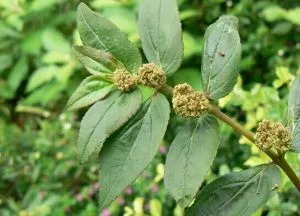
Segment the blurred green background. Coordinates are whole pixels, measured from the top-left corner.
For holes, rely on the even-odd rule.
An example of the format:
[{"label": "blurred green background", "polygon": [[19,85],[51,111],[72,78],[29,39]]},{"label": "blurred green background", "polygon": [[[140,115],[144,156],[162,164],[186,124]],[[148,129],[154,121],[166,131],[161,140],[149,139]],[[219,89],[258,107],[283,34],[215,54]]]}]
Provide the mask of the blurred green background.
[{"label": "blurred green background", "polygon": [[[98,182],[97,161],[82,167],[77,161],[76,144],[78,129],[84,110],[76,113],[65,113],[64,108],[68,98],[81,81],[88,73],[71,54],[71,44],[81,44],[76,27],[76,10],[79,0],[0,0],[0,191],[0,215],[38,216],[55,215],[107,215],[151,215],[155,216],[164,215],[182,216],[182,211],[166,192],[163,186],[164,163],[169,144],[176,134],[176,121],[171,122],[169,132],[154,161],[132,186],[128,187],[122,196],[101,213],[97,204]],[[287,102],[288,90],[296,74],[300,74],[300,0],[257,1],[253,0],[228,1],[224,0],[178,0],[183,28],[183,36],[185,47],[185,56],[181,69],[169,80],[170,84],[188,82],[196,89],[201,90],[201,77],[200,73],[203,38],[205,28],[223,14],[233,14],[240,19],[240,32],[243,50],[239,81],[232,94],[219,101],[219,105],[228,113],[245,124],[252,131],[263,118],[286,122]],[[222,141],[216,160],[207,178],[206,183],[221,175],[250,166],[268,161],[266,157],[228,127],[222,123]],[[111,20],[122,30],[127,33],[130,39],[140,47],[140,41],[136,24],[139,0],[85,0],[84,2]],[[255,214],[272,216],[287,215],[300,215],[300,195],[285,177],[280,189],[281,193],[272,197],[266,205]],[[300,176],[300,156],[290,153],[286,157]]]}]

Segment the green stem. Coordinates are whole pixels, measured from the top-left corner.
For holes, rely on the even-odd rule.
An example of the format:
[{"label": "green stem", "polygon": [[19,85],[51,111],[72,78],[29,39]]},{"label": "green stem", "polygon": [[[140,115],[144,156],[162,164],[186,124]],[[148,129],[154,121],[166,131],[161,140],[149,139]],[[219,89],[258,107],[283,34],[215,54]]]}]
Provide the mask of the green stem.
[{"label": "green stem", "polygon": [[161,92],[171,97],[173,96],[173,88],[171,86],[165,85],[160,89]]},{"label": "green stem", "polygon": [[[236,131],[244,136],[253,143],[255,143],[255,139],[253,133],[247,130],[240,124],[232,118],[228,116],[220,110],[215,106],[214,105],[210,105],[209,110],[211,113],[224,122],[232,127]],[[285,158],[278,155],[274,151],[270,149],[271,150],[264,151],[273,161],[276,164],[283,170],[298,190],[299,192],[300,190],[300,181],[295,173],[285,159]]]},{"label": "green stem", "polygon": [[[255,144],[255,140],[254,135],[253,133],[247,130],[240,124],[235,120],[224,113],[217,107],[211,104],[210,105],[209,110],[211,114],[215,115],[218,118],[230,126],[237,132],[244,136],[253,143]],[[266,150],[268,151],[264,151],[273,161],[276,164],[284,171],[291,181],[300,192],[300,181],[295,173],[283,156],[279,156],[275,151],[271,150]],[[163,93],[172,97],[173,93],[173,88],[167,85],[165,85],[159,90]]]}]

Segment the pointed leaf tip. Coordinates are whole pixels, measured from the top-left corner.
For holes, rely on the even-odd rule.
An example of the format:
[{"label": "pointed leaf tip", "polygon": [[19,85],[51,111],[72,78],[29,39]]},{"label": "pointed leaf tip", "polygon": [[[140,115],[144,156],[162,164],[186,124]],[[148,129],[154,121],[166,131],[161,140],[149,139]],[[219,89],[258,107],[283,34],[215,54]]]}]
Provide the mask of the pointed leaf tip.
[{"label": "pointed leaf tip", "polygon": [[125,66],[128,71],[133,73],[137,72],[142,63],[142,59],[138,49],[128,38],[126,34],[119,29],[115,24],[100,14],[91,10],[88,6],[82,3],[78,6],[77,19],[77,24],[80,37],[84,45],[100,50],[111,53],[114,56]]},{"label": "pointed leaf tip", "polygon": [[121,194],[125,190],[127,186],[131,184],[150,163],[155,155],[163,139],[168,124],[170,112],[170,106],[168,101],[164,95],[159,93],[153,96],[151,101],[148,100],[139,110],[135,116],[123,127],[112,135],[110,139],[107,140],[99,156],[100,170],[99,169],[101,189],[99,193],[99,203],[101,209],[107,206]]},{"label": "pointed leaf tip", "polygon": [[143,49],[148,61],[154,63],[159,66],[163,68],[167,76],[170,76],[175,73],[180,66],[183,58],[183,45],[181,24],[176,0],[144,0],[140,7],[138,23],[141,40]]}]

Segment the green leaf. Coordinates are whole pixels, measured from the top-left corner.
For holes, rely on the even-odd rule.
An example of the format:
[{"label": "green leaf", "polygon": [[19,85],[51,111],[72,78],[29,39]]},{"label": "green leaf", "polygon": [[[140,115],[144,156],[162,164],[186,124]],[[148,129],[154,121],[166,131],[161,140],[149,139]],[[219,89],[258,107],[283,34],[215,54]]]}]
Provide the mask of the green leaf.
[{"label": "green leaf", "polygon": [[100,63],[96,61],[91,58],[80,52],[76,49],[73,46],[73,52],[75,56],[79,61],[87,70],[90,74],[97,75],[105,73],[112,73],[112,71],[107,68]]},{"label": "green leaf", "polygon": [[101,76],[93,75],[89,77],[88,77],[82,81],[82,82],[70,98],[67,104],[66,109],[70,111],[72,110],[76,110],[90,105],[102,99],[112,90],[113,86],[113,85],[101,79]]},{"label": "green leaf", "polygon": [[94,8],[101,9],[112,7],[125,6],[126,4],[126,2],[124,2],[117,0],[93,0],[95,1],[91,2],[91,6]]},{"label": "green leaf", "polygon": [[2,53],[4,54],[0,54],[0,74],[12,65],[13,61],[12,55],[10,54],[6,54]]},{"label": "green leaf", "polygon": [[32,13],[38,11],[40,11],[48,9],[52,7],[56,4],[59,3],[59,0],[46,0],[48,1],[40,0],[35,0],[30,4],[29,11]]},{"label": "green leaf", "polygon": [[161,216],[162,214],[162,206],[161,202],[157,199],[151,199],[149,203],[149,207],[150,215],[153,216]]},{"label": "green leaf", "polygon": [[208,91],[210,99],[219,99],[225,96],[231,92],[233,88],[237,81],[238,75],[238,67],[240,62],[241,56],[241,47],[240,38],[238,32],[238,19],[233,16],[221,16],[216,22],[208,27],[205,33],[204,38],[204,45],[202,61],[202,70],[203,86],[207,93]]},{"label": "green leaf", "polygon": [[281,181],[281,171],[276,165],[272,164],[260,165],[244,171],[236,172],[225,175],[217,179],[203,188],[198,194],[194,203],[186,212],[186,216],[212,216],[210,215],[219,216],[226,216],[228,215],[233,216],[237,215],[250,216],[264,204],[266,203],[272,191],[280,185]]},{"label": "green leaf", "polygon": [[299,98],[300,92],[300,75],[297,75],[297,76],[293,82],[293,83],[290,90],[289,97],[289,102],[288,100],[289,106],[289,117],[293,120],[291,121],[295,122],[299,120],[300,120],[300,96]]},{"label": "green leaf", "polygon": [[287,11],[279,6],[275,5],[271,5],[263,10],[262,13],[263,16],[267,21],[272,22],[282,19],[284,19],[286,15]]},{"label": "green leaf", "polygon": [[44,84],[52,80],[56,77],[56,75],[60,70],[61,69],[57,66],[52,65],[48,66],[42,67],[34,71],[34,72],[31,76],[28,83],[26,88],[26,92],[30,92]]},{"label": "green leaf", "polygon": [[299,17],[300,11],[300,7],[298,7],[288,10],[288,12],[285,17],[286,19],[287,20],[296,25],[300,25],[300,15]]},{"label": "green leaf", "polygon": [[201,52],[203,48],[202,46],[203,42],[203,37],[196,37],[190,33],[186,31],[183,32],[184,51],[184,59],[187,59],[194,55],[199,54],[201,54]]},{"label": "green leaf", "polygon": [[142,59],[138,49],[134,44],[129,41],[125,33],[121,32],[113,23],[101,15],[92,11],[88,6],[83,3],[81,3],[78,8],[78,16],[77,20],[79,33],[84,44],[99,50],[102,50],[110,53],[123,63],[127,70],[131,72],[137,72],[142,63]]},{"label": "green leaf", "polygon": [[42,56],[42,62],[46,64],[66,64],[70,62],[71,58],[70,54],[68,53],[64,53],[53,51],[51,51]]},{"label": "green leaf", "polygon": [[298,120],[293,131],[293,135],[292,146],[291,150],[295,152],[296,152],[300,153],[300,120]]},{"label": "green leaf", "polygon": [[28,66],[27,59],[24,55],[16,64],[13,68],[11,72],[9,73],[8,80],[8,84],[10,88],[14,91],[16,91],[19,86],[26,76],[28,72]]},{"label": "green leaf", "polygon": [[[111,71],[112,72],[114,72],[116,68],[124,68],[124,65],[120,62],[111,54],[104,51],[95,49],[87,46],[73,46],[74,52],[78,58],[78,59],[84,66],[93,68],[94,63],[91,66],[90,62],[92,61],[85,61],[85,59],[91,59],[94,61],[95,61]],[[78,55],[78,53],[82,54],[83,55]]]},{"label": "green leaf", "polygon": [[[41,52],[42,42],[42,38],[43,32],[40,30],[34,30],[36,31],[24,35],[22,41],[20,45],[21,45],[22,52],[25,54],[34,55],[39,55]],[[1,28],[0,30],[1,32]]]},{"label": "green leaf", "polygon": [[49,107],[49,103],[56,100],[61,96],[61,92],[65,89],[66,86],[60,82],[53,80],[53,81],[44,85],[40,88],[32,92],[23,102],[26,105],[34,105],[41,104],[44,106],[48,105]]},{"label": "green leaf", "polygon": [[133,13],[131,9],[124,7],[111,7],[103,10],[103,15],[110,20],[122,31],[128,34],[129,38],[135,39],[136,38],[140,39],[138,33],[137,28],[137,18],[136,13]]},{"label": "green leaf", "polygon": [[101,209],[107,206],[122,193],[125,188],[135,180],[138,176],[148,165],[152,160],[163,139],[168,124],[170,109],[169,104],[164,95],[157,93],[154,97],[153,95],[151,102],[147,101],[133,118],[122,128],[118,131],[105,143],[100,155],[100,182],[101,188],[99,196],[100,206]]},{"label": "green leaf", "polygon": [[300,96],[299,98],[300,92],[300,75],[297,75],[297,76],[292,85],[289,96],[289,119],[291,122],[293,130],[292,150],[296,152],[300,152]]},{"label": "green leaf", "polygon": [[153,62],[157,65],[162,67],[168,76],[171,76],[180,66],[182,61],[183,55],[183,50],[182,31],[176,0],[144,0],[140,8],[138,25],[142,43],[143,50],[149,62]]},{"label": "green leaf", "polygon": [[89,158],[90,155],[94,152],[98,152],[101,150],[102,146],[105,141],[111,134],[117,130],[133,116],[138,110],[141,105],[142,101],[142,95],[138,89],[130,93],[121,93],[120,91],[116,91],[111,94],[106,98],[95,103],[87,112],[82,119],[80,128],[78,144],[79,158],[82,163],[86,162]]},{"label": "green leaf", "polygon": [[63,34],[54,28],[49,28],[44,31],[42,37],[42,43],[45,49],[49,51],[53,51],[61,53],[69,53],[70,51],[70,46],[68,42],[65,38]]},{"label": "green leaf", "polygon": [[201,71],[195,68],[185,68],[183,69],[179,69],[172,77],[173,84],[175,85],[183,83],[187,83],[192,86],[193,89],[197,91],[203,91],[202,83],[200,82],[202,78],[201,75]]},{"label": "green leaf", "polygon": [[180,206],[186,207],[191,203],[194,198],[206,175],[209,170],[216,155],[219,146],[220,140],[219,125],[217,120],[211,116],[207,116],[202,119],[189,120],[180,131],[172,143],[170,150],[167,156],[165,171],[165,178],[164,182],[166,188],[175,199]]}]

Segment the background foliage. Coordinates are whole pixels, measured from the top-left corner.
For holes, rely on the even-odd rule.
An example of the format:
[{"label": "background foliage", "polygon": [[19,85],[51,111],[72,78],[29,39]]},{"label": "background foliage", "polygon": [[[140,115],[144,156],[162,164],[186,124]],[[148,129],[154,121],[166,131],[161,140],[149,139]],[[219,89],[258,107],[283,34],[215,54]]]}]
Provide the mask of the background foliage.
[{"label": "background foliage", "polygon": [[[164,163],[169,144],[180,129],[176,120],[169,125],[173,132],[168,133],[153,163],[124,194],[108,208],[98,213],[97,194],[98,163],[81,166],[77,163],[76,144],[79,122],[83,113],[64,113],[65,102],[78,84],[88,74],[76,60],[71,52],[71,44],[81,44],[76,27],[76,10],[79,0],[2,0],[0,4],[0,161],[0,215],[7,215],[124,215],[182,215],[182,211],[169,196],[163,188]],[[276,1],[264,1],[244,0],[236,1],[214,0],[178,0],[184,32],[185,55],[182,67],[171,78],[173,84],[187,82],[197,90],[201,90],[200,79],[202,43],[205,29],[222,14],[233,14],[239,18],[242,47],[242,60],[239,81],[231,94],[219,101],[220,105],[230,114],[246,124],[247,129],[253,130],[262,119],[280,120],[285,119],[287,108],[287,92],[296,73],[300,74],[300,7],[296,0]],[[221,125],[221,146],[206,183],[233,170],[239,170],[268,160],[263,154],[237,135],[227,126]],[[140,41],[137,31],[137,13],[140,0],[93,0],[84,2],[110,19],[122,30],[126,32],[131,40],[140,46]],[[284,179],[280,194],[271,198],[267,204],[256,215],[300,215],[300,196],[288,180]],[[292,153],[287,155],[289,161],[300,176],[300,156]]]}]

